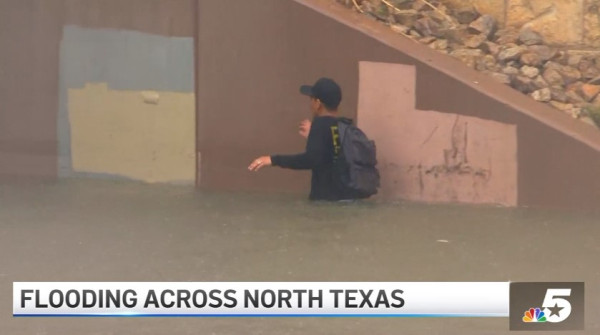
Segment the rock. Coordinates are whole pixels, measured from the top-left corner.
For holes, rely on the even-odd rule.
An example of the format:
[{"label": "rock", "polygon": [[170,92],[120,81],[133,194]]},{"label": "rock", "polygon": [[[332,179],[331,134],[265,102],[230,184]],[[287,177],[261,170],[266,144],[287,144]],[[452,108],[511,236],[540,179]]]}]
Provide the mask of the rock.
[{"label": "rock", "polygon": [[567,65],[571,66],[572,67],[578,67],[581,62],[582,62],[583,58],[583,56],[579,54],[575,54],[571,55],[568,55],[567,61]]},{"label": "rock", "polygon": [[371,13],[376,11],[376,6],[372,3],[369,1],[361,1],[360,4],[361,9],[367,13]]},{"label": "rock", "polygon": [[586,102],[585,99],[578,94],[575,89],[571,89],[566,92],[566,96],[568,97],[568,101],[573,104],[582,103]]},{"label": "rock", "polygon": [[[561,2],[557,0],[430,0],[438,10],[434,10],[426,1],[404,0],[389,0],[391,4],[401,10],[394,10],[380,0],[355,0],[370,16],[380,21],[388,22],[394,32],[410,36],[431,48],[459,59],[469,67],[479,70],[489,75],[497,82],[507,84],[541,102],[546,102],[574,117],[587,117],[586,123],[594,123],[581,108],[596,105],[600,109],[600,52],[595,49],[560,51],[550,45],[574,46],[578,43],[592,41],[598,45],[586,45],[592,47],[600,48],[600,0],[573,0]],[[568,10],[575,8],[574,2],[585,2],[580,7],[587,8],[575,30],[566,19]],[[335,0],[350,8],[354,8],[354,0]],[[598,26],[597,37],[589,38],[596,33],[589,30],[590,21]],[[487,10],[477,11],[484,4],[482,8],[497,7],[497,15]],[[594,8],[593,15],[589,15],[589,8]],[[561,39],[571,41],[565,45]],[[499,30],[497,22],[504,28]],[[446,5],[452,5],[448,11]],[[572,39],[576,34],[580,37]]]},{"label": "rock", "polygon": [[483,51],[492,55],[495,57],[498,55],[501,50],[499,45],[495,43],[490,41],[485,41],[480,47]]},{"label": "rock", "polygon": [[[395,7],[401,10],[408,10],[412,9],[412,1],[410,0],[395,0],[391,3],[393,3]],[[351,1],[353,0],[349,0]],[[359,0],[358,2],[360,2]]]},{"label": "rock", "polygon": [[595,98],[600,94],[600,85],[583,84],[580,89],[579,92],[582,97],[587,101],[591,101]]},{"label": "rock", "polygon": [[584,84],[583,82],[578,81],[576,82],[571,83],[567,85],[566,84],[565,91],[574,90],[578,92]]},{"label": "rock", "polygon": [[558,51],[553,59],[553,61],[554,61],[562,65],[568,65],[568,55],[566,52],[562,51]]},{"label": "rock", "polygon": [[509,29],[505,29],[497,31],[495,35],[496,37],[495,41],[497,44],[504,45],[510,43],[515,43],[518,41],[519,35],[517,31],[511,28],[507,28]]},{"label": "rock", "polygon": [[458,27],[450,28],[443,28],[439,33],[443,35],[442,37],[446,39],[450,42],[462,45],[468,38],[472,36],[468,31],[468,27],[465,25],[459,25]]},{"label": "rock", "polygon": [[393,16],[392,15],[388,15],[387,18],[386,18],[383,20],[381,20],[385,22],[389,25],[395,24],[397,23]]},{"label": "rock", "polygon": [[473,58],[465,58],[460,60],[466,65],[466,66],[470,68],[475,69],[477,64],[477,58],[475,57],[471,57]]},{"label": "rock", "polygon": [[533,83],[534,85],[537,89],[548,88],[549,86],[549,85],[541,75],[539,75],[534,79]]},{"label": "rock", "polygon": [[520,59],[521,63],[525,65],[533,66],[537,67],[542,65],[541,57],[537,54],[532,52],[528,52],[523,54]]},{"label": "rock", "polygon": [[483,43],[487,41],[487,37],[482,34],[478,34],[480,35],[474,35],[467,39],[464,43],[464,45],[470,48],[474,48],[475,49],[480,47]]},{"label": "rock", "polygon": [[588,80],[592,79],[600,75],[600,71],[599,70],[594,64],[591,60],[584,60],[580,63],[578,68],[582,75],[582,79]]},{"label": "rock", "polygon": [[388,14],[389,14],[386,7],[381,6],[374,6],[373,4],[369,4],[371,3],[367,1],[362,6],[364,11],[367,15],[367,16],[375,21],[386,21]]},{"label": "rock", "polygon": [[584,106],[580,106],[569,103],[563,103],[555,101],[551,101],[549,104],[553,107],[559,110],[564,112],[574,118],[578,118],[582,115],[583,107]]},{"label": "rock", "polygon": [[484,55],[486,56],[474,58],[476,59],[476,64],[475,68],[480,71],[487,71],[485,70],[495,71],[497,67],[496,59],[491,55]]},{"label": "rock", "polygon": [[418,11],[410,9],[411,10],[404,10],[401,12],[397,12],[393,14],[392,15],[396,23],[409,27],[414,25],[421,15]]},{"label": "rock", "polygon": [[436,10],[426,12],[428,16],[435,20],[439,23],[443,25],[454,26],[460,24],[456,19],[456,18],[449,14],[447,7],[440,3],[436,5]]},{"label": "rock", "polygon": [[514,47],[503,50],[498,54],[498,60],[503,62],[507,62],[512,60],[516,60],[520,59],[521,56],[527,49],[523,47],[517,46],[518,47]]},{"label": "rock", "polygon": [[535,88],[531,79],[527,77],[523,76],[515,76],[512,80],[511,82],[511,86],[516,89],[525,94],[527,94],[531,93],[534,89]]},{"label": "rock", "polygon": [[495,33],[496,29],[496,20],[492,16],[488,15],[483,15],[469,25],[469,28],[472,33],[477,33],[482,34],[489,38]]},{"label": "rock", "polygon": [[496,58],[492,55],[485,55],[483,58],[483,62],[485,63],[487,68],[490,69],[494,68],[498,68]]},{"label": "rock", "polygon": [[521,68],[520,71],[522,74],[529,78],[535,78],[540,74],[540,70],[538,68],[529,66],[526,65]]},{"label": "rock", "polygon": [[[478,12],[481,13],[492,15],[500,24],[504,25],[505,15],[505,0],[484,0],[472,1],[458,0],[458,2],[465,3],[472,3]],[[452,1],[457,2],[457,0]]]},{"label": "rock", "polygon": [[551,88],[552,95],[552,99],[563,103],[567,103],[569,100],[569,99],[564,90],[564,89],[555,88]]},{"label": "rock", "polygon": [[481,59],[476,59],[478,58],[474,59],[474,69],[478,71],[482,72],[487,70],[487,68],[484,63],[483,63]]},{"label": "rock", "polygon": [[544,66],[545,69],[552,69],[558,71],[564,66],[558,63],[553,61],[548,61],[550,62],[546,62],[546,63]]},{"label": "rock", "polygon": [[419,38],[423,37],[419,32],[413,29],[413,30],[410,31],[409,35],[413,37],[414,38]]},{"label": "rock", "polygon": [[518,61],[514,60],[516,61],[510,61],[505,63],[506,66],[512,66],[510,67],[520,68],[521,66]]},{"label": "rock", "polygon": [[591,66],[586,69],[582,70],[579,71],[582,73],[582,78],[586,80],[590,80],[596,77],[600,76],[600,70],[595,66]]},{"label": "rock", "polygon": [[589,45],[593,47],[600,47],[600,3],[597,1],[587,1],[587,10],[584,16],[583,32],[584,40],[584,44]]},{"label": "rock", "polygon": [[364,7],[365,3],[371,2],[371,5],[367,6],[366,5],[365,11],[370,15],[381,21],[386,21],[391,17],[389,7],[379,1],[363,1],[363,5]]},{"label": "rock", "polygon": [[415,22],[414,27],[421,35],[426,36],[440,36],[440,29],[441,27],[439,23],[428,17],[423,17]]},{"label": "rock", "polygon": [[566,113],[574,118],[578,118],[582,116],[582,108],[574,106],[573,104],[567,104],[555,101],[550,101],[550,105],[551,105],[557,109]]},{"label": "rock", "polygon": [[459,9],[455,11],[454,15],[460,24],[469,24],[476,20],[480,15],[475,9],[475,8],[470,6],[468,7],[464,7]]},{"label": "rock", "polygon": [[541,102],[547,102],[551,101],[551,92],[549,88],[545,88],[534,91],[531,95],[534,100]]},{"label": "rock", "polygon": [[529,46],[534,45],[540,45],[544,43],[542,36],[536,32],[529,28],[525,28],[521,30],[521,31],[518,38],[520,42],[524,44]]},{"label": "rock", "polygon": [[546,68],[546,69],[543,73],[543,77],[550,86],[563,86],[564,84],[564,80],[560,73],[556,70],[552,68]]},{"label": "rock", "polygon": [[515,76],[520,74],[520,70],[517,68],[510,66],[506,66],[506,67],[502,69],[502,72],[507,75],[514,76]]},{"label": "rock", "polygon": [[600,76],[597,77],[589,81],[588,84],[596,85],[600,85]]},{"label": "rock", "polygon": [[464,56],[471,57],[478,57],[483,56],[483,51],[479,49],[455,49],[457,50],[453,50],[450,54],[451,55],[458,58],[459,57],[466,57]]},{"label": "rock", "polygon": [[545,64],[545,69],[551,69],[557,71],[563,78],[565,84],[567,85],[576,81],[580,80],[582,76],[580,72],[576,68],[569,66],[562,65],[558,63],[550,61]]},{"label": "rock", "polygon": [[572,117],[576,119],[580,118],[582,114],[582,108],[580,107],[572,107],[574,108],[567,109],[565,112]]},{"label": "rock", "polygon": [[562,68],[558,70],[559,72],[562,76],[566,84],[569,84],[574,82],[580,80],[582,76],[580,72],[576,69],[572,67],[568,66],[563,66]]},{"label": "rock", "polygon": [[408,34],[408,33],[410,29],[409,27],[399,24],[395,24],[390,26],[392,30],[393,31],[400,34]]},{"label": "rock", "polygon": [[552,59],[556,56],[557,52],[557,50],[544,45],[532,45],[534,46],[529,46],[529,51],[533,52],[539,56],[541,61],[544,62],[548,61]]},{"label": "rock", "polygon": [[412,8],[415,10],[419,11],[423,11],[429,8],[426,3],[425,3],[422,1],[413,1]]},{"label": "rock", "polygon": [[[536,18],[536,16],[540,14],[540,10],[538,7],[544,3],[540,4],[536,3],[537,6],[533,6],[528,0],[510,0],[506,1],[506,5],[505,9],[507,18],[507,25],[514,26],[521,26],[531,21]],[[551,2],[546,0],[543,2]]]},{"label": "rock", "polygon": [[419,42],[425,44],[429,44],[437,40],[436,39],[434,36],[426,36],[428,37],[424,37],[420,39],[419,38]]},{"label": "rock", "polygon": [[511,78],[509,75],[501,73],[492,72],[490,75],[496,81],[506,85],[510,85],[511,83]]},{"label": "rock", "polygon": [[430,47],[436,50],[444,50],[448,49],[448,41],[444,39],[440,39],[433,42],[429,45]]},{"label": "rock", "polygon": [[476,64],[476,59],[480,58],[483,54],[483,52],[479,49],[458,49],[450,52],[450,55],[458,59],[471,68],[475,68]]},{"label": "rock", "polygon": [[[407,10],[412,9],[412,1],[410,0],[395,0],[392,2],[396,8],[403,10]],[[349,0],[351,1],[353,0]]]},{"label": "rock", "polygon": [[582,33],[583,1],[555,0],[551,1],[547,0],[510,0],[506,11],[507,15],[507,26],[525,26],[541,34],[547,43],[557,45],[570,45],[582,42]]},{"label": "rock", "polygon": [[573,108],[575,107],[571,104],[568,104],[555,101],[550,101],[550,105],[551,105],[555,108],[562,111],[566,111]]}]

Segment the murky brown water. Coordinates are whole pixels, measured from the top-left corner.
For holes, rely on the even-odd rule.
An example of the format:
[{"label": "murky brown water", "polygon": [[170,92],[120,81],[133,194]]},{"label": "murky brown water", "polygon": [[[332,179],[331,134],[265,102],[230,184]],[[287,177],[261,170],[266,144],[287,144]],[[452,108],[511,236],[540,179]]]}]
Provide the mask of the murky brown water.
[{"label": "murky brown water", "polygon": [[193,319],[186,318],[140,319],[65,319],[61,318],[15,319],[11,317],[12,281],[508,281],[586,281],[586,334],[600,334],[600,214],[501,208],[400,203],[316,204],[307,202],[303,196],[220,193],[202,193],[186,187],[148,185],[126,182],[87,180],[71,180],[58,183],[0,185],[0,334],[390,334],[508,334],[508,319],[361,319],[357,318]]}]

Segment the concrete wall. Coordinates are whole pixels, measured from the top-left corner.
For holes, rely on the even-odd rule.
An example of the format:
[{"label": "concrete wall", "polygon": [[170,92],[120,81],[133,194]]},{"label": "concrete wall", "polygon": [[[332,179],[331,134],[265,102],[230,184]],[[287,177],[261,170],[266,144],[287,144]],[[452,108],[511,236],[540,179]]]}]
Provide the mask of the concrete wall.
[{"label": "concrete wall", "polygon": [[165,182],[194,184],[196,172],[195,143],[194,44],[192,37],[171,37],[126,30],[88,28],[69,25],[64,27],[60,53],[60,107],[58,117],[59,163],[59,175],[64,177],[75,174],[88,173],[116,176],[151,182]]},{"label": "concrete wall", "polygon": [[[600,134],[587,125],[581,124],[469,69],[459,62],[398,36],[385,27],[328,0],[279,1],[265,0],[258,6],[251,2],[221,1],[200,1],[199,13],[199,45],[198,83],[200,150],[202,154],[202,171],[201,186],[208,189],[283,190],[306,190],[307,174],[271,168],[254,175],[243,170],[250,160],[260,154],[300,152],[305,144],[296,133],[298,121],[307,117],[307,101],[297,93],[299,84],[312,82],[320,76],[331,76],[338,80],[344,91],[342,114],[356,118],[359,92],[359,63],[365,61],[413,66],[416,73],[415,91],[416,109],[476,118],[485,130],[485,119],[493,124],[506,125],[509,134],[516,132],[516,140],[507,142],[503,152],[516,154],[516,176],[506,175],[505,180],[515,180],[516,192],[504,191],[506,202],[526,206],[595,207],[600,198],[600,180],[594,176],[600,168]],[[404,121],[419,128],[431,129],[431,124],[419,124],[417,119],[408,118]],[[380,150],[380,157],[384,160],[395,153]],[[449,139],[436,150],[440,153],[452,143]],[[385,87],[391,95],[401,87]],[[361,113],[370,107],[361,105]],[[379,127],[371,124],[372,133]]]},{"label": "concrete wall", "polygon": [[61,27],[59,23],[63,19],[62,4],[55,1],[36,1],[2,0],[0,6],[0,79],[0,176],[13,178],[17,176],[30,176],[51,177],[57,174],[57,144],[56,123],[58,100],[58,55]]},{"label": "concrete wall", "polygon": [[429,202],[450,202],[500,204],[507,206],[517,206],[517,125],[487,120],[458,114],[416,110],[416,66],[367,62],[360,62],[360,79],[358,113],[359,126],[376,141],[379,154],[379,168],[382,178],[381,196],[385,198],[398,198]]},{"label": "concrete wall", "polygon": [[[94,162],[94,144],[108,144],[96,152],[104,152],[124,141],[127,122],[113,122],[124,114],[135,120],[150,112],[157,121],[164,112],[154,102],[176,100],[187,106],[196,103],[197,150],[201,160],[198,180],[202,189],[250,191],[306,192],[309,173],[270,169],[251,174],[245,169],[251,159],[260,154],[301,152],[305,143],[297,134],[298,121],[309,117],[307,98],[298,94],[298,86],[326,75],[337,79],[344,90],[342,115],[356,117],[382,145],[379,158],[387,164],[414,168],[420,154],[416,146],[427,141],[431,167],[469,166],[486,174],[485,158],[505,164],[498,176],[484,178],[490,185],[472,189],[481,190],[479,202],[465,186],[468,181],[449,175],[440,183],[434,179],[423,181],[434,190],[420,193],[419,179],[400,168],[401,187],[392,187],[394,173],[386,173],[383,194],[427,201],[460,201],[560,207],[595,207],[600,199],[600,133],[465,67],[462,63],[401,37],[381,25],[328,0],[262,0],[258,2],[230,0],[170,1],[64,0],[0,0],[0,44],[6,52],[0,53],[0,98],[3,103],[0,113],[0,175],[58,176],[59,158],[71,157],[71,166],[60,164],[62,168],[129,176],[136,163],[112,165],[105,161],[136,153],[140,164],[154,152],[129,151]],[[195,35],[196,99],[190,102],[189,75],[172,85],[167,74],[165,86],[153,79],[150,86],[124,85],[130,78],[92,75],[115,61],[103,62],[70,88],[69,64],[63,64],[62,57],[73,41],[64,33],[70,29],[80,33],[107,33],[113,41],[137,32],[142,40],[163,37],[188,38],[172,43],[175,50],[189,47],[189,38]],[[408,89],[415,102],[378,108],[374,101],[373,86],[359,70],[359,64],[384,64],[414,72],[407,84],[388,76],[383,92],[390,96]],[[414,131],[414,136],[402,133],[403,147],[381,138],[380,128],[393,129],[393,123],[376,115],[391,114],[400,131]],[[79,129],[68,133],[78,138],[76,148],[61,138],[65,117]],[[463,120],[473,125],[475,143],[460,141]],[[118,139],[98,141],[103,132],[96,133],[92,116]],[[154,170],[132,171],[143,180],[156,181]],[[139,143],[138,148],[156,137],[130,136]],[[111,108],[101,110],[100,96],[110,100]],[[444,161],[446,152],[454,152],[454,164]],[[393,115],[395,108],[406,108],[406,114]],[[438,123],[440,131],[429,138]],[[162,137],[172,139],[173,131]],[[463,155],[476,157],[467,161]]]},{"label": "concrete wall", "polygon": [[441,0],[448,4],[455,7],[474,6],[479,12],[492,15],[504,26],[515,27],[530,27],[543,35],[548,43],[564,45],[600,47],[600,0]]},{"label": "concrete wall", "polygon": [[110,89],[106,83],[87,83],[83,88],[68,89],[67,108],[69,126],[69,169],[63,171],[63,176],[84,175],[119,177],[153,183],[158,182],[194,185],[196,164],[195,153],[195,102],[193,93],[158,91],[131,91]]},{"label": "concrete wall", "polygon": [[[50,178],[71,173],[70,131],[67,108],[69,104],[67,93],[69,88],[83,88],[86,82],[103,81],[110,85],[125,83],[119,89],[148,90],[160,90],[166,93],[180,91],[182,86],[186,87],[189,123],[194,123],[193,72],[194,1],[190,0],[135,0],[129,1],[109,0],[1,0],[0,5],[0,44],[3,51],[0,55],[0,100],[2,104],[0,112],[0,176],[12,179],[16,176],[34,176]],[[80,27],[85,31],[107,31],[103,29],[121,29],[120,33],[112,33],[126,39],[125,44],[132,47],[128,53],[135,61],[122,56],[127,50],[119,50],[111,54],[110,49],[102,53],[98,44],[96,51],[87,50],[93,54],[104,56],[73,63],[74,58],[68,58],[78,52],[71,47],[78,45],[76,31]],[[178,78],[182,85],[164,85],[159,81],[169,76],[160,76],[158,80],[148,80],[156,77],[161,71],[144,59],[159,59],[158,64],[174,67],[167,62],[160,62],[164,58],[179,62],[180,58],[160,55],[161,50],[174,50],[180,53],[187,52],[186,75],[173,71],[165,73]],[[182,49],[175,41],[170,49],[162,47],[173,39],[179,42],[182,38],[187,40]],[[101,167],[89,171],[113,174],[117,172]],[[119,58],[132,66],[112,67]],[[154,49],[143,48],[144,40],[159,47]],[[126,83],[143,82],[147,84],[134,87]],[[194,148],[193,133],[188,146]],[[153,180],[153,178],[133,176],[137,179]],[[145,76],[130,76],[137,68],[137,73]],[[77,64],[84,64],[83,68],[77,68]],[[191,180],[196,172],[193,167]],[[113,48],[119,45],[107,43]],[[67,33],[63,37],[63,27]],[[83,148],[90,154],[89,148]],[[118,161],[118,157],[109,158]],[[195,165],[195,158],[190,160]]]}]

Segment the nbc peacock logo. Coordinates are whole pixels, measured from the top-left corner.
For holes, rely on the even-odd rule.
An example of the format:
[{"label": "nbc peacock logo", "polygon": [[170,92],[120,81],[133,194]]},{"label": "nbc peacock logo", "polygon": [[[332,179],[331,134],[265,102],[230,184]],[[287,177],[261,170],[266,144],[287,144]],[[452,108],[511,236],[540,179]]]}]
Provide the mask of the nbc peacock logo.
[{"label": "nbc peacock logo", "polygon": [[545,322],[548,320],[547,319],[544,312],[539,308],[531,308],[525,312],[523,318],[523,322],[528,322],[526,323],[535,322]]}]

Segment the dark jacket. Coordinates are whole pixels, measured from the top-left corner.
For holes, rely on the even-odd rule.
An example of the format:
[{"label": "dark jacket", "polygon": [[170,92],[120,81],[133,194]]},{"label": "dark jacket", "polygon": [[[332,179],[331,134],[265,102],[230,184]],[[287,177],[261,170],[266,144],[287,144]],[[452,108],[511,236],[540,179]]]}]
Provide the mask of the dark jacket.
[{"label": "dark jacket", "polygon": [[[334,172],[334,156],[335,158],[334,134],[337,130],[337,118],[330,116],[320,116],[313,119],[306,146],[306,149],[304,153],[293,155],[275,155],[271,156],[273,166],[278,166],[284,168],[303,170],[312,170],[311,188],[310,197],[311,200],[336,200],[349,199],[352,198],[342,192]],[[340,145],[336,143],[338,151]]]}]

